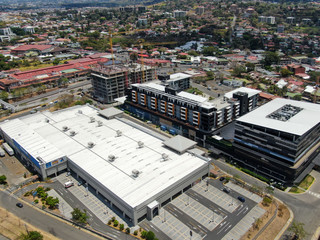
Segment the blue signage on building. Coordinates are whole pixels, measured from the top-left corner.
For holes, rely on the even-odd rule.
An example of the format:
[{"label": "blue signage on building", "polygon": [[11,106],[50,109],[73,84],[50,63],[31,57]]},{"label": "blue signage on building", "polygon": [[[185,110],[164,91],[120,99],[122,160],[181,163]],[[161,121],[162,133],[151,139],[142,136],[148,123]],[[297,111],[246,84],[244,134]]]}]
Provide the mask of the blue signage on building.
[{"label": "blue signage on building", "polygon": [[36,165],[39,169],[40,167],[40,165],[38,160],[37,160],[22,147],[13,139],[12,139],[15,146],[24,156],[35,164],[35,167]]}]

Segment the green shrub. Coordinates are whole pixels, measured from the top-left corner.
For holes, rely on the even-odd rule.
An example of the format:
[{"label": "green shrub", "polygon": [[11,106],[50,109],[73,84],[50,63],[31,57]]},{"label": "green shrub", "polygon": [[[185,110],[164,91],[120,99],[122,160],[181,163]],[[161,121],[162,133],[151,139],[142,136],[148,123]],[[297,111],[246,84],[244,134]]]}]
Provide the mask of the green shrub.
[{"label": "green shrub", "polygon": [[142,231],[141,234],[141,238],[145,239],[147,234],[147,231]]},{"label": "green shrub", "polygon": [[33,201],[35,202],[33,203],[38,204],[39,202],[39,200],[37,199]]},{"label": "green shrub", "polygon": [[120,231],[123,231],[124,229],[124,224],[120,224]]},{"label": "green shrub", "polygon": [[130,234],[130,228],[126,228],[126,233],[129,234]]},{"label": "green shrub", "polygon": [[111,225],[112,224],[112,220],[109,220],[108,223],[108,225]]},{"label": "green shrub", "polygon": [[115,227],[117,227],[119,224],[120,223],[116,220],[114,220],[113,225]]},{"label": "green shrub", "polygon": [[136,236],[138,235],[138,230],[135,230],[133,234]]},{"label": "green shrub", "polygon": [[46,192],[51,190],[51,188],[50,187],[46,187],[44,191]]},{"label": "green shrub", "polygon": [[117,219],[114,217],[112,217],[111,220],[113,222]]}]

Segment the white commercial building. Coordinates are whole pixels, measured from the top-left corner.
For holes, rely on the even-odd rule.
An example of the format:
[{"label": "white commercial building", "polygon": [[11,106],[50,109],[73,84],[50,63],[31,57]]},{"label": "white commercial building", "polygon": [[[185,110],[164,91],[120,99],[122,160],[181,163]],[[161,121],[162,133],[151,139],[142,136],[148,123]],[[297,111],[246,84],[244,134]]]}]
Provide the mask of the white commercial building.
[{"label": "white commercial building", "polygon": [[135,225],[144,218],[152,219],[157,214],[159,208],[184,191],[191,187],[193,183],[208,174],[209,163],[207,158],[199,156],[188,150],[194,147],[196,143],[188,139],[178,136],[173,139],[165,140],[162,136],[136,124],[124,118],[119,117],[121,111],[113,110],[101,111],[89,106],[78,106],[54,112],[42,112],[12,120],[6,121],[0,124],[1,134],[21,158],[30,164],[44,178],[53,174],[57,174],[67,168],[74,172],[91,186],[97,193],[101,195],[116,209],[121,211],[124,218],[130,221]]}]

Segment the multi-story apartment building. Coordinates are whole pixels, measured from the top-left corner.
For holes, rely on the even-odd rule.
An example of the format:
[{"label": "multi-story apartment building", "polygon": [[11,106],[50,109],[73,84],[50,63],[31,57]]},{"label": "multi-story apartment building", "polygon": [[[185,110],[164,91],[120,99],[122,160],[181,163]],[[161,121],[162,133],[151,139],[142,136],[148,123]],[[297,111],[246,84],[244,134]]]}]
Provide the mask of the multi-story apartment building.
[{"label": "multi-story apartment building", "polygon": [[147,82],[155,79],[155,70],[149,66],[142,66],[138,64],[128,66],[122,65],[108,65],[100,64],[92,68],[92,74],[91,72],[93,91],[94,89],[94,96],[101,102],[106,103],[110,103],[114,102],[116,98],[123,97],[125,94],[125,90],[133,83]]},{"label": "multi-story apartment building", "polygon": [[128,88],[126,109],[135,114],[142,119],[149,120],[158,125],[164,130],[168,130],[173,134],[179,134],[194,140],[204,145],[208,135],[212,135],[213,132],[224,125],[230,123],[240,115],[241,101],[235,97],[228,98],[224,97],[218,98],[210,101],[206,98],[186,92],[179,91],[175,88],[154,83],[149,83],[145,84],[132,84],[130,90]]},{"label": "multi-story apartment building", "polygon": [[291,184],[295,182],[299,182],[310,172],[314,165],[312,162],[320,152],[320,105],[309,103],[278,98],[241,117],[236,120],[235,128],[234,149],[234,159],[240,164],[249,169],[276,181],[286,184]]}]

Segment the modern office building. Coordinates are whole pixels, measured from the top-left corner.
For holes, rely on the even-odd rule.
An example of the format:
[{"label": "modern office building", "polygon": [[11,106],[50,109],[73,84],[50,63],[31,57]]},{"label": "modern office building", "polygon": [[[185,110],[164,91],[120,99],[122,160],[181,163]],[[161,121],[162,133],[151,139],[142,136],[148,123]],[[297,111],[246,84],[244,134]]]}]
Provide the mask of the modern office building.
[{"label": "modern office building", "polygon": [[258,90],[245,87],[242,87],[238,88],[225,94],[224,97],[228,99],[236,99],[239,101],[240,105],[240,109],[239,115],[241,116],[251,111],[257,107],[259,98],[259,95],[261,91]]},{"label": "modern office building", "polygon": [[312,162],[318,154],[320,150],[320,106],[315,104],[278,98],[270,102],[243,116],[237,119],[235,124],[234,153],[234,159],[247,168],[276,181],[286,184],[291,184],[295,182],[300,182],[311,170],[313,166]]},{"label": "modern office building", "polygon": [[152,67],[148,66],[143,66],[139,64],[127,65],[111,65],[99,64],[92,68],[92,73],[91,73],[94,96],[101,102],[106,103],[110,103],[114,102],[116,98],[123,97],[125,94],[125,90],[133,83],[147,82],[155,79],[155,71]]},{"label": "modern office building", "polygon": [[[196,141],[205,146],[206,136],[211,136],[214,131],[226,124],[230,123],[240,115],[240,103],[243,104],[241,113],[243,114],[252,109],[256,102],[253,94],[248,96],[244,90],[240,91],[236,91],[235,96],[226,97],[222,97],[209,101],[207,98],[178,90],[175,88],[154,83],[148,83],[144,84],[132,84],[127,94],[126,109],[143,119],[151,121],[156,124],[161,126],[161,129],[168,130],[173,134],[179,134]],[[257,97],[259,91],[251,90],[256,92]],[[242,97],[241,93],[245,94]]]},{"label": "modern office building", "polygon": [[183,73],[176,73],[169,75],[165,74],[161,75],[158,75],[158,79],[160,80],[162,85],[166,85],[177,90],[184,90],[190,88],[190,83],[191,75]]},{"label": "modern office building", "polygon": [[135,225],[145,218],[151,219],[158,214],[158,210],[173,198],[191,187],[195,182],[208,174],[210,163],[209,159],[198,155],[193,149],[197,142],[179,136],[168,138],[143,127],[120,116],[122,112],[116,109],[106,109],[101,111],[90,106],[78,106],[54,112],[45,111],[0,123],[1,134],[4,139],[14,150],[17,156],[36,171],[44,178],[58,174],[68,169],[72,171],[108,202],[115,209],[121,212],[123,218]]}]

